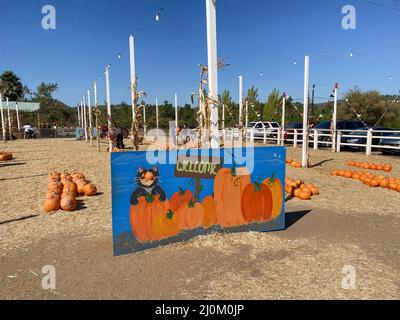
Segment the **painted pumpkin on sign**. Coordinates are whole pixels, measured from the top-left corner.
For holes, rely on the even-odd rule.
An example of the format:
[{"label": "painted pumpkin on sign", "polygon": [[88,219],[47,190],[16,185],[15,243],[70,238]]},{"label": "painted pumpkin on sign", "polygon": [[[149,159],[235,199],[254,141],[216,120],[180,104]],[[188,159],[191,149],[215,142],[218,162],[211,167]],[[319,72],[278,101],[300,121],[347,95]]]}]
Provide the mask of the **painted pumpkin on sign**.
[{"label": "painted pumpkin on sign", "polygon": [[243,217],[241,209],[241,200],[243,191],[251,182],[250,175],[246,167],[236,167],[234,164],[231,169],[225,168],[220,169],[217,174],[214,181],[214,190],[215,208],[218,224],[224,227],[232,227],[245,224],[247,224]]},{"label": "painted pumpkin on sign", "polygon": [[145,197],[140,197],[138,200],[138,204],[131,206],[130,211],[130,222],[132,229],[133,233],[139,242],[147,242],[152,241],[156,238],[153,233],[153,223],[154,219],[157,215],[165,213],[169,211],[169,201],[161,202],[158,195],[154,196],[152,195],[148,195]]},{"label": "painted pumpkin on sign", "polygon": [[186,204],[181,206],[178,212],[178,215],[180,223],[180,228],[183,230],[193,229],[201,226],[203,221],[204,215],[204,210],[203,206],[199,203],[198,202],[190,201],[190,202]]},{"label": "painted pumpkin on sign", "polygon": [[170,204],[171,208],[172,211],[177,212],[180,208],[183,205],[189,202],[194,200],[194,198],[192,192],[189,190],[184,190],[181,188],[179,188],[179,191],[173,194],[170,200]]},{"label": "painted pumpkin on sign", "polygon": [[279,178],[276,178],[274,174],[273,174],[271,178],[266,179],[263,183],[267,185],[270,190],[272,194],[272,218],[274,219],[278,217],[281,213],[282,212],[283,196],[283,187],[282,183]]},{"label": "painted pumpkin on sign", "polygon": [[176,214],[170,210],[165,213],[159,214],[155,217],[153,225],[153,232],[155,240],[160,240],[172,237],[177,235],[180,231],[180,222],[177,214]]},{"label": "painted pumpkin on sign", "polygon": [[202,200],[202,205],[204,209],[204,213],[203,224],[202,222],[203,227],[207,228],[217,224],[217,218],[215,208],[214,198],[211,196],[207,196]]},{"label": "painted pumpkin on sign", "polygon": [[256,221],[261,222],[265,222],[271,220],[272,216],[272,210],[273,206],[272,201],[272,195],[271,191],[266,184],[262,183],[255,183],[246,186],[241,199],[241,203],[242,213],[245,220],[250,223]]}]

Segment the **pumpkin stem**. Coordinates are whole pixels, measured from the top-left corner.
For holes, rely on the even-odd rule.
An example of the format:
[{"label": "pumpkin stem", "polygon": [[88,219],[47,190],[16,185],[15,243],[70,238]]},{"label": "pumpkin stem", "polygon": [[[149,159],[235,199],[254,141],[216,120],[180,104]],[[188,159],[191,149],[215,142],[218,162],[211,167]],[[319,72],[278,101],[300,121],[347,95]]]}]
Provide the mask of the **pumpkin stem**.
[{"label": "pumpkin stem", "polygon": [[154,195],[150,194],[147,194],[145,198],[147,203],[153,203],[155,199]]},{"label": "pumpkin stem", "polygon": [[195,201],[194,200],[190,200],[188,204],[189,209],[190,208],[193,208],[195,205]]},{"label": "pumpkin stem", "polygon": [[262,187],[262,183],[256,182],[254,182],[254,191],[257,192],[261,191]]},{"label": "pumpkin stem", "polygon": [[232,166],[231,171],[232,176],[234,176],[235,177],[237,173],[236,167],[237,167],[236,163],[234,162]]},{"label": "pumpkin stem", "polygon": [[170,210],[169,210],[166,215],[167,219],[172,220],[174,216],[174,212]]},{"label": "pumpkin stem", "polygon": [[276,178],[276,172],[273,172],[273,173],[270,179],[270,184],[273,184],[275,182]]},{"label": "pumpkin stem", "polygon": [[177,188],[179,189],[179,193],[182,197],[183,196],[185,192],[186,191],[181,188],[181,187]]}]

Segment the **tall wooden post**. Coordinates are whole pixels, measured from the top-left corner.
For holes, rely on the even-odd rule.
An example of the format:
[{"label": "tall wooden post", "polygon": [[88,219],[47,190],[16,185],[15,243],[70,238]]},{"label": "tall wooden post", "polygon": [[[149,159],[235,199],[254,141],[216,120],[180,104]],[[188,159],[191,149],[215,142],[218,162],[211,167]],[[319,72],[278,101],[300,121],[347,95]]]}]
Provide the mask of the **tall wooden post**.
[{"label": "tall wooden post", "polygon": [[[206,0],[207,35],[208,63],[209,97],[214,101],[218,101],[218,71],[217,48],[216,16],[216,0]],[[220,148],[220,141],[218,123],[219,118],[218,111],[218,106],[214,103],[212,103],[211,108],[210,122],[211,140],[211,148]]]},{"label": "tall wooden post", "polygon": [[5,143],[6,139],[6,131],[4,117],[3,109],[3,105],[2,96],[0,92],[0,106],[1,116],[2,128],[3,140]]},{"label": "tall wooden post", "polygon": [[[109,132],[110,132],[112,125],[111,119],[112,121],[111,114],[111,107],[110,88],[109,69],[110,65],[107,65],[105,70],[106,86],[106,92],[107,110],[108,128]],[[113,146],[112,141],[110,135],[109,136],[109,143],[110,153],[114,152],[113,151]]]},{"label": "tall wooden post", "polygon": [[286,94],[284,91],[282,98],[282,112],[281,129],[281,145],[284,146],[284,142],[285,124],[285,118],[286,100]]},{"label": "tall wooden post", "polygon": [[156,120],[157,136],[157,142],[159,138],[159,111],[158,100],[156,97]]},{"label": "tall wooden post", "polygon": [[9,133],[9,139],[11,142],[12,138],[12,124],[10,111],[9,104],[9,99],[7,96],[6,100],[7,106],[8,119]]},{"label": "tall wooden post", "polygon": [[99,153],[100,151],[100,134],[99,115],[98,103],[97,88],[97,83],[98,82],[94,81],[94,104],[96,112],[95,111],[96,130],[96,134],[97,146]]},{"label": "tall wooden post", "polygon": [[304,84],[304,98],[303,119],[303,132],[302,153],[302,166],[303,168],[307,168],[309,159],[308,158],[308,131],[309,133],[308,126],[308,106],[309,100],[308,102],[309,84],[309,58],[308,54],[305,58]]},{"label": "tall wooden post", "polygon": [[88,142],[88,127],[87,123],[86,106],[86,100],[84,95],[82,100],[83,102],[83,113],[84,125],[85,137],[85,141]]},{"label": "tall wooden post", "polygon": [[92,121],[92,117],[91,100],[91,94],[90,89],[87,90],[88,104],[88,111],[89,129],[89,136],[91,145],[93,146],[93,136]]},{"label": "tall wooden post", "polygon": [[243,76],[240,75],[238,78],[239,78],[239,141],[242,141],[243,137]]},{"label": "tall wooden post", "polygon": [[134,139],[134,130],[133,126],[136,121],[136,111],[137,107],[136,102],[136,97],[137,93],[136,86],[136,76],[135,59],[134,38],[132,34],[131,34],[129,38],[130,56],[130,67],[131,89],[131,94],[132,116],[132,121],[131,136],[132,142]]},{"label": "tall wooden post", "polygon": [[18,131],[20,131],[20,123],[19,114],[18,105],[18,101],[16,101],[16,105],[15,109],[16,107],[16,111],[17,125]]},{"label": "tall wooden post", "polygon": [[338,94],[338,87],[339,89],[338,83],[335,83],[334,92],[334,104],[333,119],[333,123],[332,142],[332,152],[336,152],[337,134],[337,112],[338,100],[337,102]]}]

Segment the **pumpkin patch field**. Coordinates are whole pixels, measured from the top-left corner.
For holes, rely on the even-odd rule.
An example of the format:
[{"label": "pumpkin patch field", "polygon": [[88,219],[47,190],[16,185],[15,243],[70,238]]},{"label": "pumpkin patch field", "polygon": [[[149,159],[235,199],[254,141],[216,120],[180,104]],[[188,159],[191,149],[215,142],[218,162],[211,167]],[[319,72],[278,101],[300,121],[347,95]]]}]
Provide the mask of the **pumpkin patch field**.
[{"label": "pumpkin patch field", "polygon": [[[279,183],[274,176],[234,179],[231,170],[222,170],[213,183],[216,187],[197,198],[192,185],[176,183],[160,168],[161,182],[171,184],[171,192],[166,192],[164,201],[162,191],[151,197],[137,195],[127,206],[125,218],[130,237],[135,235],[143,241],[162,241],[174,235],[184,235],[200,229],[204,234],[178,242],[123,256],[113,257],[112,201],[109,153],[98,151],[87,142],[61,139],[19,140],[5,144],[2,149],[13,154],[13,159],[0,164],[0,299],[399,299],[400,260],[398,235],[400,228],[400,193],[389,186],[400,179],[400,158],[376,155],[366,156],[347,152],[333,153],[329,150],[310,150],[310,158],[313,168],[299,170],[292,166],[286,165],[286,178]],[[229,226],[243,223],[279,219],[279,197],[284,193],[286,226],[284,230],[269,232],[229,232]],[[77,181],[88,179],[96,188],[96,196],[75,197],[79,205],[74,211],[58,210],[51,215],[43,211],[43,202],[47,196],[52,197],[67,193],[66,209],[76,207],[70,194],[84,191]],[[57,286],[55,290],[42,290],[42,267],[53,265],[57,274]],[[342,289],[343,267],[351,265],[358,272],[356,289],[346,290]],[[351,161],[392,166],[389,172],[346,166]],[[301,159],[301,148],[287,147],[287,159]],[[311,188],[310,200],[303,200],[293,194]],[[154,179],[154,172],[139,173],[144,184]],[[138,167],[132,168],[130,180],[137,175]],[[332,171],[345,171],[345,175],[331,175]],[[129,237],[121,237],[121,243],[129,242]],[[148,219],[146,224],[138,223],[137,219]],[[370,179],[368,185],[360,181],[362,174],[364,180]],[[237,174],[246,172],[239,165]],[[87,190],[88,195],[94,193],[94,187]],[[221,232],[221,226],[226,226],[227,232]],[[293,188],[285,192],[285,185]],[[350,168],[351,177],[345,177]]]}]

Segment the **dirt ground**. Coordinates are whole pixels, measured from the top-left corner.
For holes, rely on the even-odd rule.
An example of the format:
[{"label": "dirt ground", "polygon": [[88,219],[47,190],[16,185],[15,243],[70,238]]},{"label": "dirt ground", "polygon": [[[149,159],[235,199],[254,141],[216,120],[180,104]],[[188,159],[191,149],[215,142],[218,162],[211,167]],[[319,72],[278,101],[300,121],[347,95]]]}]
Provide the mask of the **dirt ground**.
[{"label": "dirt ground", "polygon": [[[199,237],[187,242],[161,247],[144,252],[116,258],[112,256],[110,175],[108,153],[99,153],[87,143],[64,139],[54,140],[17,141],[0,145],[0,149],[14,153],[15,160],[0,165],[0,299],[400,299],[400,247],[399,243],[400,219],[400,193],[379,188],[373,189],[353,180],[330,176],[330,170],[345,168],[345,161],[367,161],[392,164],[394,169],[390,175],[400,178],[400,158],[376,155],[368,157],[360,153],[345,152],[334,154],[328,150],[311,151],[312,169],[298,169],[288,168],[287,175],[293,178],[300,178],[319,187],[322,194],[308,202],[292,199],[287,201],[287,230],[270,233],[215,234]],[[46,189],[47,174],[52,171],[80,170],[99,187],[100,195],[82,199],[78,211],[68,213],[60,211],[52,215],[42,214],[41,205]],[[45,264],[56,267],[56,290],[42,289],[42,268]],[[348,290],[342,289],[342,268],[348,264],[356,269],[356,289]],[[287,148],[289,158],[300,160],[301,149]]]}]

